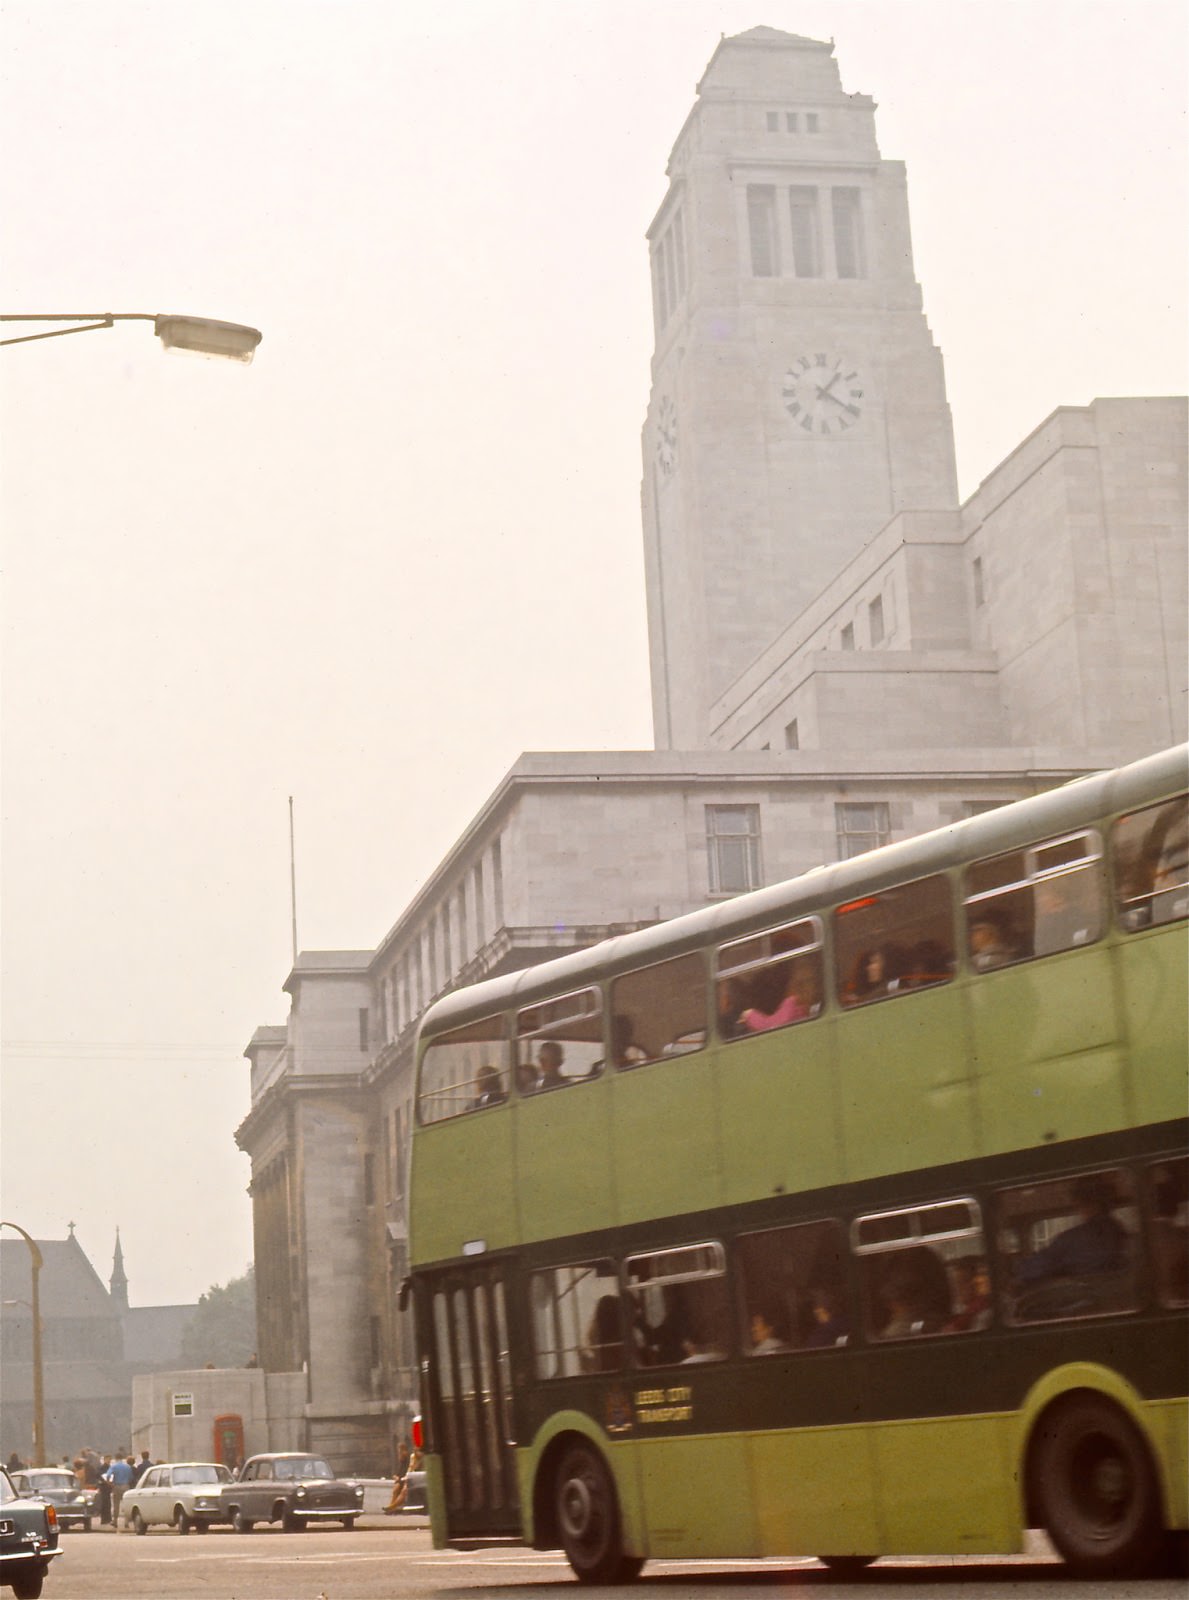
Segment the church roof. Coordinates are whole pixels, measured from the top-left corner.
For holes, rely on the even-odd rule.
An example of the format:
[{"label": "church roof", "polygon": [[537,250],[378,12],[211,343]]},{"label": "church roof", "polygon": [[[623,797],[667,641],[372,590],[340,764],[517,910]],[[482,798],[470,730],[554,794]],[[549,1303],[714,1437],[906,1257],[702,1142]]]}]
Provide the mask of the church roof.
[{"label": "church roof", "polygon": [[[64,1240],[36,1240],[43,1260],[39,1281],[40,1310],[43,1319],[58,1317],[116,1316],[119,1312],[106,1288],[74,1234]],[[31,1296],[32,1258],[24,1239],[0,1238],[0,1277],[4,1285],[4,1298],[26,1300]]]}]

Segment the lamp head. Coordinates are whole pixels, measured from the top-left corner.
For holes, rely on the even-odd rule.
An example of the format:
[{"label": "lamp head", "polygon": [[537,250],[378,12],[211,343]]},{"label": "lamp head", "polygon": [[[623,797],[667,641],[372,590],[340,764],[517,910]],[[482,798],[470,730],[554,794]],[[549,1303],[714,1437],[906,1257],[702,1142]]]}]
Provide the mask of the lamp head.
[{"label": "lamp head", "polygon": [[154,318],[154,331],[166,349],[176,349],[216,357],[250,363],[263,334],[254,328],[233,323],[175,314],[161,314]]}]

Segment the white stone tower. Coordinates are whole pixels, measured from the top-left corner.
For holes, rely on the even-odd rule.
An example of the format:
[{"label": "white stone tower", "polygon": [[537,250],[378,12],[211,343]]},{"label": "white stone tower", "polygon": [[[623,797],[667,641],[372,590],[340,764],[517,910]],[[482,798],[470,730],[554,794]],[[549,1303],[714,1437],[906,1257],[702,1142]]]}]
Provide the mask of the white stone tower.
[{"label": "white stone tower", "polygon": [[720,42],[698,87],[698,97],[669,158],[667,195],[649,230],[655,315],[652,391],[644,432],[643,512],[655,737],[658,748],[699,749],[713,744],[708,714],[711,703],[897,511],[957,507],[952,431],[940,352],[933,343],[913,271],[904,166],[878,155],[871,98],[842,90],[832,45],[761,27]]}]

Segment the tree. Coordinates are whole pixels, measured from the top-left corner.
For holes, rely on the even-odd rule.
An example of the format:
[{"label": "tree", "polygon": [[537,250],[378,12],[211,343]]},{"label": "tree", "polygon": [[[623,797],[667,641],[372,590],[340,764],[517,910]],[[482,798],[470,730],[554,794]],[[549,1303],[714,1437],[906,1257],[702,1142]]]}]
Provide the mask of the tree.
[{"label": "tree", "polygon": [[254,1356],[257,1346],[254,1268],[249,1267],[246,1273],[222,1286],[215,1285],[200,1297],[195,1313],[185,1329],[181,1345],[182,1361],[190,1367],[205,1367],[208,1363],[216,1367],[245,1366]]}]

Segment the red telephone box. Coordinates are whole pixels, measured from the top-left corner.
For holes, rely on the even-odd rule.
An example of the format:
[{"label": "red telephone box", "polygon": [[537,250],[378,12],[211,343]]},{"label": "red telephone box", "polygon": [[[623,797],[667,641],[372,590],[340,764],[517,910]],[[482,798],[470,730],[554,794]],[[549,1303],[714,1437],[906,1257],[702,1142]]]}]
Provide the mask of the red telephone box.
[{"label": "red telephone box", "polygon": [[215,1417],[213,1426],[214,1440],[214,1460],[233,1470],[244,1460],[244,1433],[242,1416],[235,1414],[227,1414]]}]

